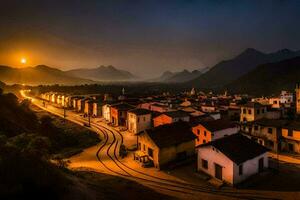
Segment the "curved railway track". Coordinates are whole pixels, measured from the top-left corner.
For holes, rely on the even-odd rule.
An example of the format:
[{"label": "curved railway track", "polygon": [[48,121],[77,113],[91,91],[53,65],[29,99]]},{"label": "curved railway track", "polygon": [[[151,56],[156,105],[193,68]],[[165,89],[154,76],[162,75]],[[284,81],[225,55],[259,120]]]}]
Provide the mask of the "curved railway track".
[{"label": "curved railway track", "polygon": [[[111,173],[115,174],[119,176],[133,180],[140,181],[144,182],[147,185],[161,190],[177,192],[185,194],[196,195],[195,191],[196,192],[211,194],[228,197],[240,199],[254,199],[269,200],[275,198],[270,198],[258,195],[258,194],[243,192],[239,192],[231,190],[224,189],[220,190],[209,186],[201,186],[180,181],[172,180],[163,178],[145,173],[135,169],[129,166],[120,160],[117,155],[118,147],[123,144],[123,138],[122,134],[118,131],[93,122],[91,122],[91,127],[99,131],[103,136],[103,144],[99,148],[96,153],[97,160],[101,163],[101,165]],[[104,152],[107,157],[114,163],[118,170],[113,169],[104,162],[101,158],[100,153],[104,151]],[[67,119],[78,124],[85,123],[87,121],[78,116],[74,115],[74,119],[68,118]],[[58,116],[63,117],[63,114],[56,111],[47,109],[37,103],[34,103],[39,107]],[[109,135],[113,136],[112,137],[112,142],[108,144],[110,139]],[[109,151],[113,150],[112,155]],[[137,174],[139,175],[134,175],[134,173]],[[119,136],[119,139],[116,137]],[[106,150],[105,149],[108,146]]]}]

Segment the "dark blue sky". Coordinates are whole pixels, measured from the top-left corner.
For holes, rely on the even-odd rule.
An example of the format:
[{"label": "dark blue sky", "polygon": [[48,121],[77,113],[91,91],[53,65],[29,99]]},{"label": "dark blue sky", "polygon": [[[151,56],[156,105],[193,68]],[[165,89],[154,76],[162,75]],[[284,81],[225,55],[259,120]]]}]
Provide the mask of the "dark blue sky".
[{"label": "dark blue sky", "polygon": [[106,1],[78,0],[2,0],[0,8],[0,64],[17,65],[16,56],[25,55],[28,59],[30,64],[35,65],[41,63],[66,69],[77,67],[92,67],[111,64],[145,77],[154,76],[166,70],[196,69],[214,64],[220,60],[230,58],[247,48],[252,47],[262,51],[269,52],[284,48],[295,50],[300,49],[300,1],[256,1],[252,0],[246,1],[241,0],[231,1],[212,0],[208,1],[185,0],[167,0],[163,1],[147,0],[110,0]]}]

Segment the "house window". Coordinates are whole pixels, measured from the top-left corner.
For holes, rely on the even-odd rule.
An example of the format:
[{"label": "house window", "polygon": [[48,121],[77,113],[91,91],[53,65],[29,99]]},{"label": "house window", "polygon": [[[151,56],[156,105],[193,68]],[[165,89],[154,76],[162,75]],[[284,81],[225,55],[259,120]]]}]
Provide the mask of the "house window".
[{"label": "house window", "polygon": [[243,164],[239,165],[239,175],[243,175],[243,165],[241,165]]},{"label": "house window", "polygon": [[145,120],[143,121],[146,121],[146,117],[142,118]]},{"label": "house window", "polygon": [[204,136],[206,136],[206,131],[204,131]]},{"label": "house window", "polygon": [[260,110],[258,108],[257,110],[257,114],[260,114]]},{"label": "house window", "polygon": [[249,133],[253,132],[252,131],[252,128],[250,126],[249,128]]},{"label": "house window", "polygon": [[248,111],[248,114],[252,114],[252,112],[250,108]]},{"label": "house window", "polygon": [[254,126],[254,130],[257,131],[258,130],[258,126]]},{"label": "house window", "polygon": [[262,110],[262,113],[266,112],[265,111],[264,107]]},{"label": "house window", "polygon": [[246,114],[246,109],[244,108],[243,110],[243,114]]},{"label": "house window", "polygon": [[203,144],[207,143],[206,142],[206,140],[203,140]]},{"label": "house window", "polygon": [[141,143],[139,141],[138,146],[138,150],[141,150]]},{"label": "house window", "polygon": [[145,143],[143,146],[143,149],[145,152],[146,148]]},{"label": "house window", "polygon": [[271,134],[272,134],[272,130],[273,132],[272,128],[268,128],[268,133]]},{"label": "house window", "polygon": [[198,128],[197,132],[198,136],[200,134],[200,130]]},{"label": "house window", "polygon": [[148,155],[153,158],[153,149],[149,148],[148,149]]},{"label": "house window", "polygon": [[199,137],[197,137],[197,142],[199,142]]},{"label": "house window", "polygon": [[290,128],[288,131],[288,135],[289,137],[293,137],[293,132]]},{"label": "house window", "polygon": [[207,169],[208,169],[208,161],[203,159],[201,161],[202,164],[202,168]]},{"label": "house window", "polygon": [[138,123],[140,118],[138,116],[137,121]]}]

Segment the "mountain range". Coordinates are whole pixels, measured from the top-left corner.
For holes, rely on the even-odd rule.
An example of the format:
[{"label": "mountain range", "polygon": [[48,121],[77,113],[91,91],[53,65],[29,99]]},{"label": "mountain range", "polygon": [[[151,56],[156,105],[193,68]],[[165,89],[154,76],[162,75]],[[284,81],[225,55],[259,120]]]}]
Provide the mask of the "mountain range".
[{"label": "mountain range", "polygon": [[252,48],[248,48],[243,52],[239,55],[229,60],[222,61],[210,68],[210,70],[196,78],[186,83],[187,86],[202,88],[219,88],[224,86],[246,74],[257,67],[257,66],[262,64],[276,62],[298,56],[300,56],[300,51],[292,51],[287,49],[283,49],[273,53],[264,53]]},{"label": "mountain range", "polygon": [[179,72],[176,72],[166,71],[159,77],[148,81],[152,82],[156,82],[173,83],[181,83],[189,81],[194,79],[198,77],[202,74],[207,71],[207,68],[202,69],[204,70],[197,70],[189,71],[185,69]]},{"label": "mountain range", "polygon": [[19,84],[38,85],[43,84],[48,85],[53,84],[72,85],[85,84],[89,84],[93,83],[93,81],[85,79],[74,77],[67,74],[65,72],[58,69],[49,67],[44,65],[39,65],[35,67],[15,68],[7,66],[0,66],[0,80],[5,83],[8,84]]},{"label": "mountain range", "polygon": [[65,72],[69,75],[86,79],[90,79],[96,81],[132,81],[137,79],[138,78],[131,73],[127,71],[118,69],[113,66],[109,65],[111,66],[101,66],[97,68],[84,69],[84,68],[79,69],[75,69],[67,71]]},{"label": "mountain range", "polygon": [[300,82],[300,56],[294,58],[281,61],[273,63],[269,63],[257,66],[254,70],[242,76],[236,80],[225,86],[225,88],[234,93],[245,93],[255,95],[267,95],[278,94],[282,90],[286,90],[293,91],[295,87],[296,83]]}]

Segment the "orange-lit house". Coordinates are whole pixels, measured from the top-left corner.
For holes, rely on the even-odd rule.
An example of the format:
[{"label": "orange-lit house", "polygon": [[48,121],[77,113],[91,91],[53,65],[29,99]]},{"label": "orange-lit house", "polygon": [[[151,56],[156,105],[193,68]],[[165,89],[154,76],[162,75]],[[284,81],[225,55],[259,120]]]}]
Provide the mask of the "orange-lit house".
[{"label": "orange-lit house", "polygon": [[196,146],[210,142],[223,137],[226,136],[238,133],[239,129],[238,125],[232,122],[225,120],[221,119],[219,120],[215,120],[199,122],[197,125],[193,126],[192,130],[194,134],[197,138],[196,139]]},{"label": "orange-lit house", "polygon": [[296,121],[292,121],[288,126],[283,127],[281,132],[282,134],[281,143],[281,147],[282,151],[284,151],[292,153],[300,153],[300,122]]},{"label": "orange-lit house", "polygon": [[154,127],[155,127],[166,124],[170,124],[175,122],[182,121],[189,122],[190,118],[190,116],[187,112],[180,110],[176,110],[178,111],[172,111],[163,113],[158,116],[154,118],[153,119],[153,123]]},{"label": "orange-lit house", "polygon": [[112,125],[117,126],[125,126],[126,128],[127,122],[127,114],[128,110],[130,110],[134,108],[135,107],[126,103],[117,103],[119,104],[115,104],[110,107],[111,116],[111,120]]},{"label": "orange-lit house", "polygon": [[160,169],[174,162],[178,163],[189,158],[195,154],[195,137],[192,132],[188,123],[183,121],[175,123],[167,124],[143,131],[137,134],[138,136],[138,151],[135,152],[135,159],[142,162],[151,160],[156,168]]}]

